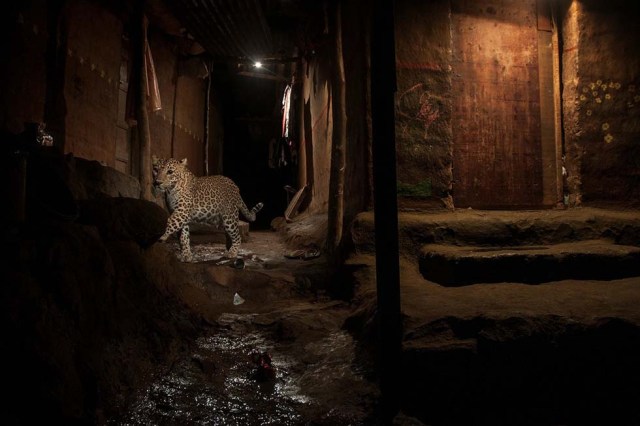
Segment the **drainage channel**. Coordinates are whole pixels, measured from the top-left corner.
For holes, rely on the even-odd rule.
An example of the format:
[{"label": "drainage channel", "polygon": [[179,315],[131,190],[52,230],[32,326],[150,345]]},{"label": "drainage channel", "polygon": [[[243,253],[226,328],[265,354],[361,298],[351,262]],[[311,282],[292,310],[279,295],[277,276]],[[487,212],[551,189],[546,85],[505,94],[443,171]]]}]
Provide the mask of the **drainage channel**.
[{"label": "drainage channel", "polygon": [[[192,352],[174,364],[169,373],[159,378],[137,396],[127,412],[121,418],[108,423],[115,425],[375,425],[374,413],[377,397],[377,387],[365,377],[370,373],[356,363],[356,345],[350,334],[343,330],[330,330],[312,338],[278,338],[282,333],[282,323],[276,322],[266,328],[256,314],[223,314],[218,321],[218,331],[199,338]],[[311,312],[295,317],[297,331],[314,319]],[[265,358],[271,368],[265,370]]]}]

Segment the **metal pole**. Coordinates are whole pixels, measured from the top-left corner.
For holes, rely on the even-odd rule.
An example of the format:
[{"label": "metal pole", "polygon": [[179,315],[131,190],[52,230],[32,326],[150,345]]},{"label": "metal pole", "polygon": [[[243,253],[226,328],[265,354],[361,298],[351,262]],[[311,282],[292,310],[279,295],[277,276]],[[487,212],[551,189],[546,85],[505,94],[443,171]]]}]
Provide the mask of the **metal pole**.
[{"label": "metal pole", "polygon": [[398,224],[397,207],[396,158],[395,133],[395,105],[396,79],[393,0],[375,0],[373,6],[373,19],[371,31],[371,94],[372,142],[375,230],[377,298],[379,337],[379,368],[382,399],[382,414],[385,422],[390,423],[399,410],[399,369],[401,362],[402,328],[400,304]]}]

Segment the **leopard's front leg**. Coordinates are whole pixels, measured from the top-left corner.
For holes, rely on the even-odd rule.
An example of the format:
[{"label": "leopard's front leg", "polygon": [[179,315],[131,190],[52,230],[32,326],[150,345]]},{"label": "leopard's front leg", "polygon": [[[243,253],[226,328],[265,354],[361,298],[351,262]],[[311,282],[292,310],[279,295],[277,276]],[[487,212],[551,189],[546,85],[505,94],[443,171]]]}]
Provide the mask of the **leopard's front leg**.
[{"label": "leopard's front leg", "polygon": [[189,226],[185,225],[180,232],[180,259],[184,262],[192,262],[193,258],[192,253],[190,247],[190,235]]},{"label": "leopard's front leg", "polygon": [[176,209],[171,215],[168,220],[167,227],[164,234],[160,239],[161,242],[165,242],[169,237],[179,230],[180,232],[180,254],[179,259],[185,262],[191,262],[193,258],[190,247],[190,236],[187,216],[184,209]]},{"label": "leopard's front leg", "polygon": [[167,223],[167,226],[163,235],[158,239],[162,242],[165,242],[169,237],[186,226],[188,225],[188,216],[185,209],[178,207],[170,216]]}]

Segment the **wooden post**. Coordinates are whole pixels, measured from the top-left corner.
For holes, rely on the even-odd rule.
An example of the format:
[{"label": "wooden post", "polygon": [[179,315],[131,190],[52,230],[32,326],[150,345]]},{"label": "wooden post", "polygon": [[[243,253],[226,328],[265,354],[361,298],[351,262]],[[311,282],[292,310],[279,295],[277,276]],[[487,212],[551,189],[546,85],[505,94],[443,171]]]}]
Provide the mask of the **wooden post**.
[{"label": "wooden post", "polygon": [[213,67],[211,63],[207,64],[208,63],[204,62],[203,63],[207,71],[207,81],[205,97],[204,138],[204,172],[205,176],[209,176],[209,139],[210,117],[210,99],[212,83],[212,69]]},{"label": "wooden post", "polygon": [[332,81],[332,90],[331,94],[333,125],[330,182],[329,188],[330,192],[328,210],[327,248],[330,261],[334,267],[339,263],[340,257],[339,249],[342,237],[344,206],[344,181],[346,134],[346,124],[347,120],[345,103],[346,95],[342,46],[341,1],[333,1],[334,10],[330,11],[330,27],[334,34]]},{"label": "wooden post", "polygon": [[145,57],[147,45],[147,20],[144,14],[144,1],[139,1],[137,4],[139,8],[136,18],[139,19],[139,32],[136,38],[137,48],[135,52],[137,58],[138,70],[137,76],[138,84],[137,120],[139,143],[140,157],[140,165],[139,178],[141,189],[141,198],[147,200],[153,200],[152,190],[151,186],[152,182],[151,177],[151,139],[149,125],[148,106],[148,88],[146,64]]},{"label": "wooden post", "polygon": [[175,67],[174,72],[174,90],[172,104],[171,132],[171,142],[170,157],[174,158],[175,148],[176,127],[177,107],[178,89],[180,77],[180,61],[179,57],[176,57]]},{"label": "wooden post", "polygon": [[395,106],[394,97],[396,89],[393,0],[375,0],[373,4],[373,20],[371,30],[371,94],[372,140],[376,261],[377,308],[379,335],[378,346],[380,381],[382,397],[382,414],[385,424],[389,424],[399,410],[399,370],[401,362],[402,330],[399,276],[399,255],[398,232],[395,130]]}]

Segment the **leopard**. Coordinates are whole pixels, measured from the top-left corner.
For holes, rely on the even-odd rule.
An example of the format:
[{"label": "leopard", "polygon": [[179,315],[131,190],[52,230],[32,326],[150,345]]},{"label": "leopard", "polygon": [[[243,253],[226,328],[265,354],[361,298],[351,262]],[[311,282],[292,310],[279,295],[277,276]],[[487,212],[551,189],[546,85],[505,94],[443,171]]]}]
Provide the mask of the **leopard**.
[{"label": "leopard", "polygon": [[213,175],[196,177],[188,167],[186,158],[179,160],[172,158],[162,158],[152,155],[153,175],[153,185],[155,189],[164,192],[166,204],[170,214],[164,234],[160,237],[159,242],[166,242],[169,237],[179,232],[180,259],[184,262],[193,262],[193,255],[191,250],[189,225],[200,223],[208,224],[218,227],[222,226],[224,230],[226,239],[226,250],[222,257],[234,259],[238,257],[241,243],[241,235],[238,223],[241,213],[244,218],[250,222],[255,222],[257,213],[265,206],[262,202],[258,202],[252,209],[248,208],[241,196],[239,188],[231,178],[223,175]]}]

